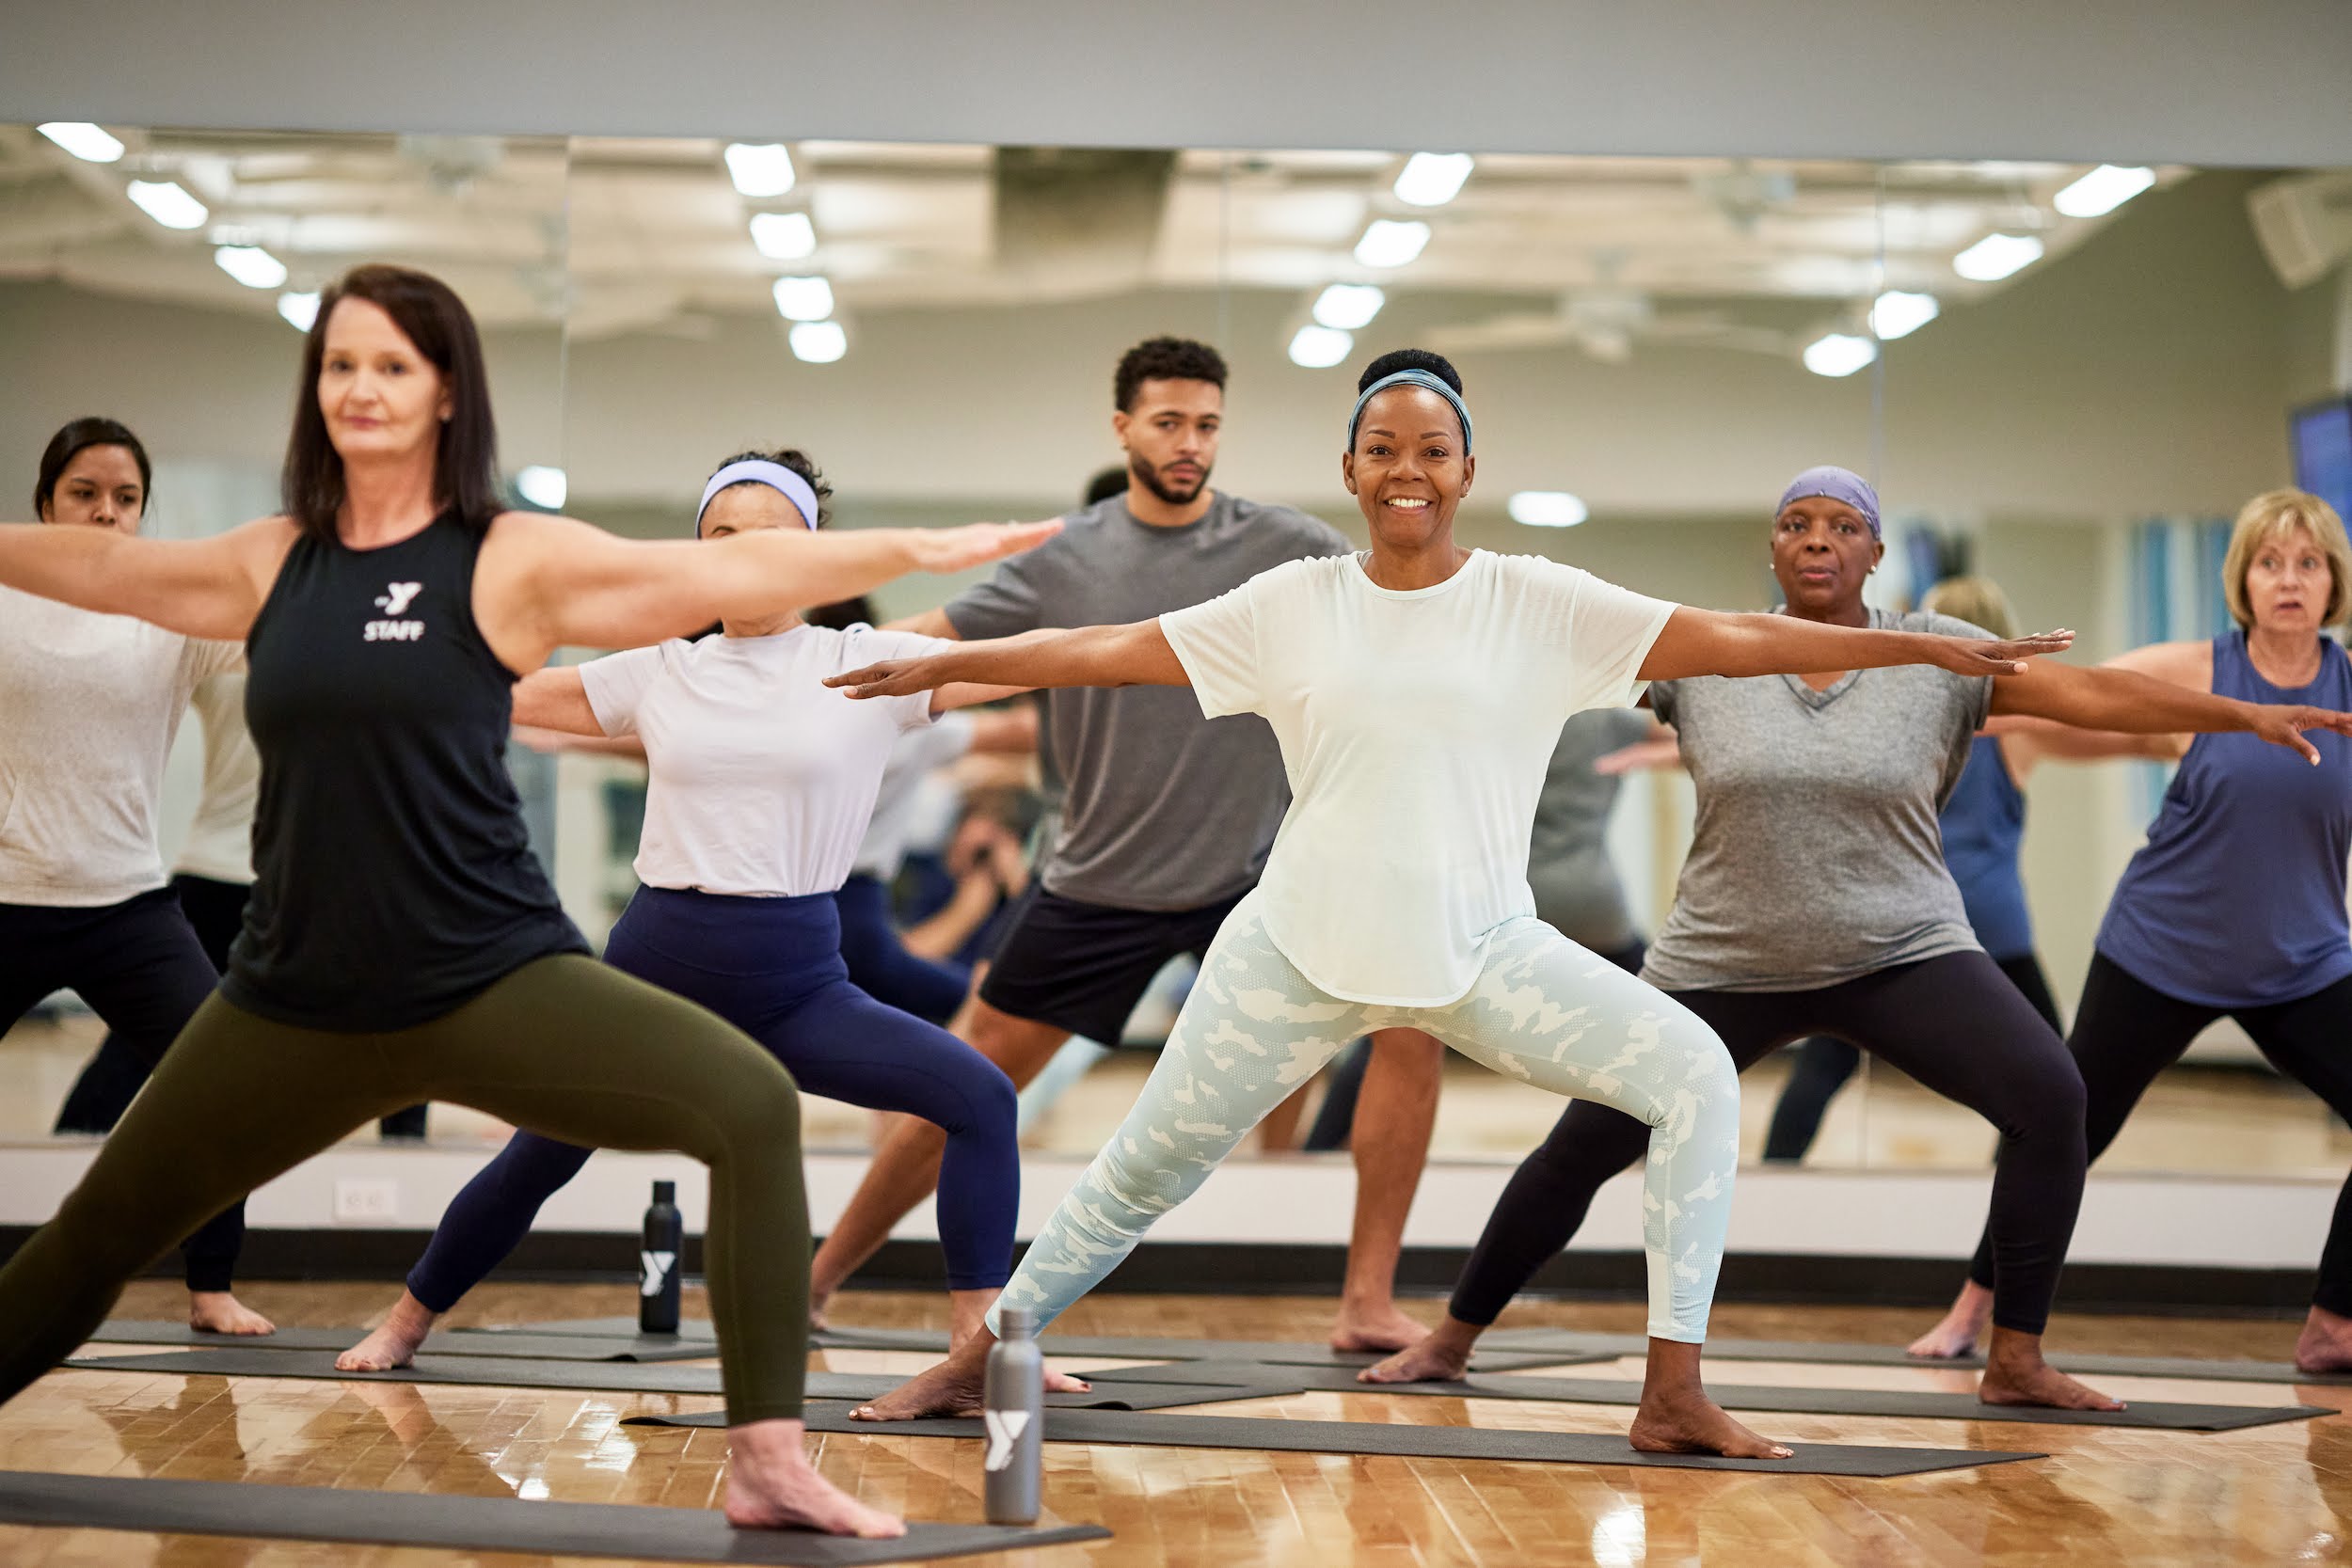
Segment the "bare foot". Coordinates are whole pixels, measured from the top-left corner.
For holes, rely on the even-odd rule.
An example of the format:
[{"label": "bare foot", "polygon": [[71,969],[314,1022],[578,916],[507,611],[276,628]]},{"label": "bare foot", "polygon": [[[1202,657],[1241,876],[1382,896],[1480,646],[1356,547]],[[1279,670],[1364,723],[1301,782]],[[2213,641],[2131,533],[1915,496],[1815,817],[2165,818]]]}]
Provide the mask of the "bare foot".
[{"label": "bare foot", "polygon": [[1343,1303],[1327,1342],[1333,1350],[1343,1352],[1399,1352],[1419,1342],[1428,1333],[1422,1324],[1401,1311],[1391,1300],[1359,1306]]},{"label": "bare foot", "polygon": [[275,1333],[275,1325],[271,1321],[243,1305],[230,1291],[190,1291],[189,1320],[190,1327],[200,1331],[233,1336],[263,1336]]},{"label": "bare foot", "polygon": [[1907,1354],[1925,1359],[1958,1359],[1975,1354],[1990,1324],[1993,1303],[1992,1291],[1972,1282],[1967,1282],[1943,1319],[1932,1328],[1907,1346]]},{"label": "bare foot", "polygon": [[2040,1337],[1995,1328],[1992,1354],[1979,1389],[1979,1402],[1994,1405],[2030,1405],[2064,1409],[2121,1411],[2125,1403],[2100,1393],[2049,1366],[2042,1355]]},{"label": "bare foot", "polygon": [[877,1422],[977,1414],[983,1405],[985,1350],[993,1340],[984,1335],[959,1348],[945,1361],[920,1374],[881,1399],[852,1410],[852,1419]]},{"label": "bare foot", "polygon": [[1467,1370],[1476,1330],[1450,1319],[1444,1326],[1358,1374],[1358,1381],[1368,1384],[1387,1384],[1419,1382],[1450,1382],[1461,1380]]},{"label": "bare foot", "polygon": [[803,1424],[801,1420],[769,1419],[734,1426],[728,1430],[730,1456],[723,1506],[729,1523],[739,1528],[805,1528],[834,1535],[883,1540],[905,1535],[903,1521],[858,1502],[818,1474],[805,1456]]},{"label": "bare foot", "polygon": [[386,1321],[355,1346],[337,1356],[336,1369],[348,1371],[388,1370],[411,1365],[414,1354],[428,1337],[438,1316],[405,1291],[386,1317]]},{"label": "bare foot", "polygon": [[2315,1374],[2352,1371],[2352,1320],[2315,1306],[2310,1311],[2295,1350],[2295,1362],[2299,1370]]},{"label": "bare foot", "polygon": [[820,1301],[813,1301],[809,1311],[809,1324],[812,1332],[823,1332],[829,1330],[831,1325],[824,1310],[824,1304]]},{"label": "bare foot", "polygon": [[1629,1435],[1632,1448],[1645,1452],[1712,1453],[1738,1458],[1784,1459],[1793,1456],[1789,1448],[1763,1438],[1734,1419],[1703,1394],[1671,1398],[1646,1393]]}]

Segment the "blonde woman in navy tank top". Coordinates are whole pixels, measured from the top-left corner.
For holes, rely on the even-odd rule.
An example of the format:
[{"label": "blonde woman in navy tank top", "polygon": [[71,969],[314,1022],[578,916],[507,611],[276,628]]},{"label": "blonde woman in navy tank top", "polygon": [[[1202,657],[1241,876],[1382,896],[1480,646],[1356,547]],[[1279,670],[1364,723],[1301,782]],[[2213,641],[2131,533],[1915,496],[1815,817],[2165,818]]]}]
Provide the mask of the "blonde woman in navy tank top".
[{"label": "blonde woman in navy tank top", "polygon": [[[2245,733],[2175,736],[2180,765],[2147,837],[2119,882],[2101,927],[2069,1045],[2085,1079],[2089,1149],[2093,1161],[2114,1138],[2141,1095],[2204,1026],[2224,1015],[2237,1020],[2273,1066],[2311,1089],[2339,1117],[2352,1117],[2352,1067],[2343,1044],[2352,1033],[2352,933],[2346,930],[2347,854],[2352,852],[2352,737],[2315,729],[2307,737],[2325,764],[2315,768]],[[2352,551],[2342,520],[2325,500],[2302,491],[2278,490],[2254,498],[2239,514],[2223,566],[2223,590],[2237,627],[2209,641],[2153,644],[2112,661],[2174,685],[2250,702],[2352,708],[2352,658],[2323,628],[2342,623],[2352,603]],[[2296,1355],[2309,1372],[2352,1370],[2352,1179],[2346,1180],[2322,1252],[2317,1285]],[[1991,1261],[1981,1243],[1962,1293],[1943,1322],[1912,1346],[1915,1354],[1953,1357],[1973,1352],[1989,1315]]]},{"label": "blonde woman in navy tank top", "polygon": [[570,1144],[686,1152],[710,1167],[707,1272],[730,1426],[725,1513],[734,1524],[894,1537],[905,1527],[819,1478],[803,1449],[809,1243],[793,1079],[763,1048],[710,1013],[592,959],[531,851],[504,757],[515,683],[562,645],[637,648],[709,625],[845,598],[913,570],[959,571],[1033,546],[1057,524],[758,534],[710,542],[630,543],[572,519],[508,511],[498,500],[493,419],[478,335],[465,305],[438,279],[399,267],[363,266],[326,292],[306,345],[284,479],[285,512],[200,542],[142,540],[107,530],[0,526],[0,584],[103,613],[135,616],[182,634],[246,643],[248,721],[263,768],[253,838],[257,882],[229,968],[60,1210],[0,1271],[0,1402],[21,1392],[95,1330],[130,1276],[199,1221],[367,1121],[424,1100],[461,1103]]}]

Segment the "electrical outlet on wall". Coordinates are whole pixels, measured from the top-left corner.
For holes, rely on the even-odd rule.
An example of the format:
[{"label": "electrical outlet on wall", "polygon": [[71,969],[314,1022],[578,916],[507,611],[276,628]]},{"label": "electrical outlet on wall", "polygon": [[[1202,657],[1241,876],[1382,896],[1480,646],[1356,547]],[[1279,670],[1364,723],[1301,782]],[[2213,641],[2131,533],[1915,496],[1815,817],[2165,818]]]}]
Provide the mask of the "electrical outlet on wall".
[{"label": "electrical outlet on wall", "polygon": [[339,1178],[335,1180],[333,1196],[333,1219],[337,1225],[389,1225],[397,1222],[398,1185],[395,1180]]}]

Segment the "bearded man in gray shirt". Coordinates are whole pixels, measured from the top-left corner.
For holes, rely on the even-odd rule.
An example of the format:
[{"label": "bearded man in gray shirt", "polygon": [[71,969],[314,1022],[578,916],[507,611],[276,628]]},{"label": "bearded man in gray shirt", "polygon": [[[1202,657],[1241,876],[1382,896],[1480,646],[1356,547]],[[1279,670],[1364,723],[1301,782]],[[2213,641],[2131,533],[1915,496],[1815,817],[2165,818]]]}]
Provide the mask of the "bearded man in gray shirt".
[{"label": "bearded man in gray shirt", "polygon": [[[1230,910],[1257,881],[1289,798],[1273,732],[1254,714],[1207,720],[1184,688],[1060,689],[1045,694],[1051,762],[1066,784],[1059,829],[988,971],[950,1027],[1024,1085],[1072,1035],[1114,1041],[1152,977],[1172,957],[1201,954]],[[1260,504],[1208,488],[1222,426],[1226,364],[1212,347],[1165,337],[1131,348],[1115,372],[1113,429],[1128,459],[1126,490],[1067,517],[1062,534],[945,606],[900,627],[947,639],[996,638],[1042,627],[1128,624],[1203,602],[1290,560],[1344,553],[1352,546],[1330,526],[1291,508]],[[1343,1350],[1398,1349],[1424,1332],[1393,1304],[1393,1274],[1433,1125],[1443,1048],[1418,1030],[1380,1031],[1358,1111],[1358,1199],[1345,1287],[1330,1343]],[[818,1309],[935,1186],[944,1136],[933,1125],[906,1117],[879,1148],[862,1185],[815,1259],[811,1299]],[[981,1325],[955,1323],[959,1342]]]}]

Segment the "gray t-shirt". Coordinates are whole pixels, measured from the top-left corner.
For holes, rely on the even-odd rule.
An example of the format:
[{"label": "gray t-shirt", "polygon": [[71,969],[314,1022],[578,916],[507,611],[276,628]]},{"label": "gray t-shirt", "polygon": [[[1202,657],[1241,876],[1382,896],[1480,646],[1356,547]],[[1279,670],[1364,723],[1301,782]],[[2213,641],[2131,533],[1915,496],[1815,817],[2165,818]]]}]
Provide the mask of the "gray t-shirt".
[{"label": "gray t-shirt", "polygon": [[1551,757],[1534,820],[1529,877],[1538,918],[1577,942],[1603,956],[1624,952],[1637,939],[1620,878],[1607,852],[1604,835],[1623,780],[1593,771],[1596,759],[1643,739],[1651,728],[1652,719],[1637,709],[1590,709],[1569,718]]},{"label": "gray t-shirt", "polygon": [[[1184,688],[1062,689],[1047,693],[1045,736],[1065,789],[1060,832],[1039,868],[1048,892],[1083,902],[1147,911],[1192,911],[1238,894],[1255,883],[1289,800],[1280,756],[1269,725],[1253,713],[1205,721],[1194,693]],[[1333,528],[1303,513],[1217,493],[1201,520],[1181,528],[1157,528],[1136,521],[1120,496],[1066,516],[1064,532],[1036,550],[1006,561],[990,579],[956,597],[944,611],[960,637],[999,638],[1041,627],[1128,624],[1202,603],[1287,561],[1345,553],[1351,546]]]},{"label": "gray t-shirt", "polygon": [[[1973,737],[1989,713],[1992,682],[1920,664],[1851,673],[1825,691],[1815,691],[1799,677],[1695,678],[1652,685],[1652,708],[1677,730],[1683,761],[1697,789],[1695,832],[1670,915],[1650,947],[1642,977],[1666,990],[1786,991],[1821,989],[1892,966],[1979,948],[1942,854],[1938,813],[1965,766]],[[1948,617],[1871,611],[1872,626],[1981,638],[1988,633]]]}]

